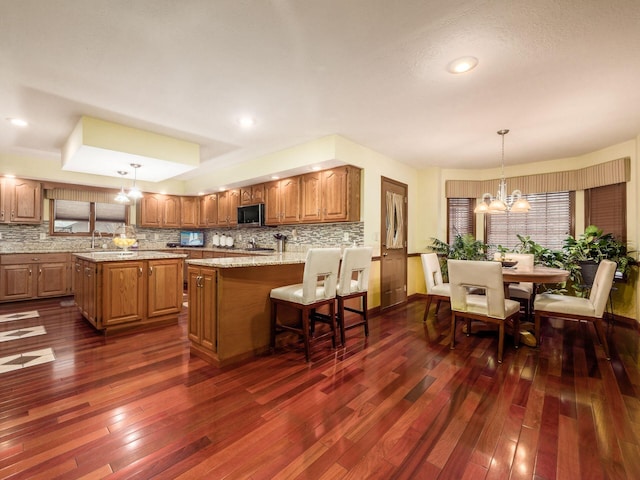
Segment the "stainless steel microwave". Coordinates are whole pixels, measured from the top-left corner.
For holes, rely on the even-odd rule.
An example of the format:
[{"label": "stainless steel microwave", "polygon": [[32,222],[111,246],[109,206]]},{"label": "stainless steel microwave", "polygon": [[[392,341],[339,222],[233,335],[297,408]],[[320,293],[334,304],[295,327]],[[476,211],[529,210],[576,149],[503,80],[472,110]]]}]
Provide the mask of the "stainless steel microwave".
[{"label": "stainless steel microwave", "polygon": [[260,226],[264,225],[264,202],[259,204],[252,205],[246,206],[239,206],[237,209],[237,219],[239,225],[256,226]]}]

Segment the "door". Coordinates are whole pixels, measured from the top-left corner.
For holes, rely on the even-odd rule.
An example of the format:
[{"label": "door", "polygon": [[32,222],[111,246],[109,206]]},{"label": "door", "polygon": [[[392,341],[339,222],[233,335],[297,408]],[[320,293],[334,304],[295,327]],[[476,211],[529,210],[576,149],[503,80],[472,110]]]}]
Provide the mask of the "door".
[{"label": "door", "polygon": [[382,177],[381,198],[381,310],[407,301],[407,185]]},{"label": "door", "polygon": [[182,306],[183,288],[183,263],[177,259],[167,259],[165,260],[149,260],[147,267],[148,284],[147,285],[147,301],[148,309],[147,316],[151,317],[176,313],[180,311]]}]

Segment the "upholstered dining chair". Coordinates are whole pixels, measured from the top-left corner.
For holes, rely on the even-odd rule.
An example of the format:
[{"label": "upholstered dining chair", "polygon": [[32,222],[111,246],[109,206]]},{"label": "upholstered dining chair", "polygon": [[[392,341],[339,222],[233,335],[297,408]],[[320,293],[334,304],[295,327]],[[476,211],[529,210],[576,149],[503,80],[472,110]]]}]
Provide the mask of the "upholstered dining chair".
[{"label": "upholstered dining chair", "polygon": [[[317,319],[325,322],[330,326],[328,333],[319,337],[313,337],[314,341],[327,335],[331,337],[333,346],[335,349],[337,332],[335,314],[336,291],[338,274],[341,252],[341,248],[311,248],[307,253],[303,274],[303,280],[301,284],[288,285],[272,289],[270,293],[271,313],[271,350],[275,350],[277,334],[283,332],[295,332],[304,339],[305,355],[306,361],[310,361],[310,342],[311,338],[310,323],[310,316],[315,316],[318,308],[328,306],[329,314]],[[299,323],[291,324],[284,322],[278,322],[278,306],[290,307],[299,311]]]},{"label": "upholstered dining chair", "polygon": [[534,301],[536,342],[540,346],[541,336],[541,319],[551,317],[567,318],[579,321],[583,320],[592,322],[607,357],[610,361],[610,354],[607,341],[602,323],[603,316],[612,286],[617,266],[615,262],[608,260],[602,260],[599,264],[591,290],[588,298],[584,298],[557,294],[543,293],[537,296]]},{"label": "upholstered dining chair", "polygon": [[[490,261],[450,260],[448,262],[449,283],[451,292],[451,308],[452,312],[451,329],[451,349],[455,348],[456,321],[460,318],[465,318],[467,322],[467,337],[471,331],[471,321],[475,320],[498,325],[498,362],[502,364],[504,343],[505,323],[511,323],[513,327],[515,348],[519,347],[519,320],[520,306],[519,302],[505,298],[501,263]],[[485,294],[468,293],[469,289],[476,289],[478,288],[484,289]]]},{"label": "upholstered dining chair", "polygon": [[[337,289],[337,321],[340,332],[342,345],[345,345],[345,330],[360,326],[364,327],[365,336],[369,335],[367,303],[369,275],[373,250],[372,247],[350,247],[344,249],[341,262]],[[361,302],[361,309],[350,307],[345,305],[345,301],[356,298],[359,298]],[[345,312],[351,312],[356,313],[360,316],[360,320],[354,321],[346,322]]]},{"label": "upholstered dining chair", "polygon": [[[530,282],[521,282],[517,283],[512,283],[508,285],[508,290],[509,298],[519,301],[524,308],[525,316],[528,320],[531,318],[533,304],[533,300],[535,296],[534,288],[534,284]],[[534,254],[529,254],[507,253],[504,256],[506,260],[510,260],[519,262],[513,267],[516,270],[532,270],[534,267]]]},{"label": "upholstered dining chair", "polygon": [[436,299],[436,315],[437,315],[441,301],[449,302],[450,298],[450,288],[449,284],[444,282],[442,274],[439,260],[436,253],[426,253],[421,255],[423,270],[427,292],[427,301],[423,318],[423,322],[426,322],[432,301]]}]

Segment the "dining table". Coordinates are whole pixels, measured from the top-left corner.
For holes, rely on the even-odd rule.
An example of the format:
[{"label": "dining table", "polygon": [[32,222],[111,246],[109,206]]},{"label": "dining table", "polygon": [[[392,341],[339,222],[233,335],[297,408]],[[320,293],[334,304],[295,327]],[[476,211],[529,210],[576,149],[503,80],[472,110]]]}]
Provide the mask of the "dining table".
[{"label": "dining table", "polygon": [[[539,284],[547,284],[562,283],[568,280],[570,272],[563,269],[544,266],[535,266],[532,268],[522,268],[518,269],[517,265],[513,267],[503,267],[502,270],[505,287],[505,298],[509,298],[509,289],[508,287],[510,283],[529,282],[533,283],[533,295],[535,295]],[[528,346],[535,347],[536,343],[535,337],[531,332],[534,328],[533,322],[524,322],[520,324],[520,341]]]}]

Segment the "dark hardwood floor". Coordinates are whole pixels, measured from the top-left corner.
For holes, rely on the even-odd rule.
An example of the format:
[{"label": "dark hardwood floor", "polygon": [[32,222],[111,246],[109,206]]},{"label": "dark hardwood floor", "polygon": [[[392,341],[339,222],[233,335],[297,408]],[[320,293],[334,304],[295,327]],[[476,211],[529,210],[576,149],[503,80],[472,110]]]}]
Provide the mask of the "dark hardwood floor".
[{"label": "dark hardwood floor", "polygon": [[184,313],[179,325],[107,339],[93,331],[72,307],[61,306],[59,300],[0,305],[0,315],[36,309],[41,316],[0,323],[0,333],[43,325],[47,334],[0,342],[0,357],[52,347],[55,361],[0,374],[0,479],[154,478],[261,479],[482,479],[505,478],[566,479],[640,478],[640,339],[637,331],[617,325],[610,333],[611,362],[606,361],[592,326],[553,319],[544,325],[544,342],[539,350],[523,346],[515,351],[510,336],[506,339],[504,364],[496,363],[497,339],[491,332],[467,337],[459,331],[457,347],[451,352],[448,344],[449,312],[443,308],[438,319],[422,324],[423,302],[414,302],[371,319],[371,334],[366,340],[360,330],[348,330],[347,347],[332,351],[328,344],[314,347],[312,363],[306,365],[301,344],[232,368],[218,369],[189,354]]}]

